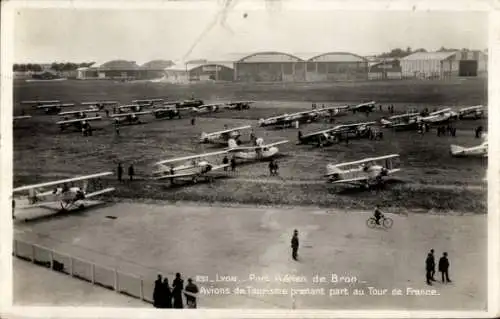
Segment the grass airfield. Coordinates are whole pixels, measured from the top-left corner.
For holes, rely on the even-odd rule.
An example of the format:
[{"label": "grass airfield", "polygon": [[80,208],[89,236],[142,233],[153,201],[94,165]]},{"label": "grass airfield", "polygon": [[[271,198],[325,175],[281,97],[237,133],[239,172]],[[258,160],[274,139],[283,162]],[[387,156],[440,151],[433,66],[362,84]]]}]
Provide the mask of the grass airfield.
[{"label": "grass airfield", "polygon": [[[384,111],[338,117],[336,123],[311,123],[300,128],[305,133],[347,122],[372,121],[388,115],[387,104],[394,104],[396,114],[405,112],[410,105],[419,109],[450,105],[463,106],[484,104],[486,86],[478,79],[437,84],[430,82],[377,82],[330,85],[212,85],[174,86],[155,83],[142,84],[95,81],[24,84],[15,87],[15,101],[34,99],[58,99],[62,101],[119,100],[124,103],[137,98],[167,96],[172,100],[187,98],[192,94],[209,102],[245,99],[257,100],[250,110],[224,112],[199,116],[194,127],[190,125],[190,115],[178,120],[153,120],[150,115],[143,118],[151,123],[120,128],[120,137],[115,136],[113,126],[107,121],[95,124],[93,137],[83,137],[78,133],[59,133],[55,116],[40,115],[18,125],[14,132],[14,185],[54,180],[65,177],[116,169],[117,161],[135,166],[138,180],[131,183],[106,180],[106,184],[117,187],[117,191],[107,204],[71,214],[52,217],[43,209],[20,213],[39,217],[23,223],[21,214],[15,226],[17,238],[36,243],[94,262],[153,280],[159,270],[170,277],[179,270],[187,277],[224,275],[237,276],[241,280],[251,273],[273,276],[277,273],[303,275],[309,278],[316,273],[329,277],[333,273],[350,273],[364,282],[354,286],[367,290],[370,286],[383,289],[425,288],[425,254],[433,247],[439,257],[444,250],[450,254],[452,285],[435,284],[439,296],[296,296],[295,308],[354,309],[424,309],[447,310],[484,309],[486,300],[486,186],[483,180],[487,165],[483,160],[451,158],[448,152],[451,143],[467,146],[478,145],[481,141],[474,138],[473,128],[479,125],[487,126],[486,121],[457,121],[457,137],[437,137],[434,129],[423,135],[412,132],[392,132],[385,129],[383,141],[356,140],[322,149],[295,145],[298,130],[256,128],[254,132],[268,143],[288,139],[290,143],[280,146],[283,156],[279,158],[280,176],[270,178],[266,162],[238,165],[236,174],[228,173],[211,184],[205,183],[183,187],[170,187],[168,182],[154,182],[148,179],[154,162],[163,159],[219,150],[221,148],[196,144],[201,133],[222,130],[225,126],[256,125],[259,118],[310,109],[312,101],[329,105],[375,100],[384,105]],[[327,163],[356,160],[390,153],[400,153],[402,173],[397,176],[404,182],[389,185],[383,190],[364,192],[325,185],[322,178]],[[204,295],[199,302],[202,308],[292,308],[291,296]],[[367,212],[379,203],[395,222],[392,230],[371,230],[366,227]],[[294,228],[299,228],[301,239],[300,262],[293,262],[290,257],[290,237]],[[260,288],[291,288],[290,284],[273,282],[255,284]],[[213,283],[214,288],[247,287],[248,281],[235,283]],[[297,284],[296,288],[315,288],[316,284]],[[343,286],[324,284],[325,292]],[[199,287],[211,288],[209,284],[197,282]],[[16,103],[14,113],[21,112]],[[166,199],[160,204],[147,204]]]},{"label": "grass airfield", "polygon": [[[369,229],[365,224],[369,212],[314,208],[291,208],[221,207],[184,203],[180,205],[131,203],[127,201],[61,217],[51,217],[16,224],[16,238],[36,243],[82,259],[96,262],[102,266],[143,277],[151,283],[144,288],[145,295],[150,296],[155,275],[160,272],[172,278],[174,272],[181,272],[185,278],[192,277],[202,291],[198,305],[203,308],[273,308],[288,309],[292,307],[291,289],[323,288],[326,295],[295,295],[295,309],[352,309],[485,310],[487,292],[486,275],[487,248],[486,215],[468,215],[464,216],[437,214],[388,215],[395,221],[391,230]],[[406,288],[427,289],[425,282],[425,256],[431,248],[435,249],[437,259],[445,250],[449,253],[452,284],[444,285],[438,281],[432,288],[438,296],[406,296]],[[237,295],[232,292],[237,286],[245,290],[250,286],[260,289],[288,289],[288,295]],[[332,275],[356,277],[357,283],[310,283],[315,274],[325,276],[330,282]],[[290,239],[295,227],[300,233],[299,263],[291,260]],[[306,277],[308,282],[294,283],[277,282],[274,278],[276,274]],[[369,287],[388,290],[388,295],[369,296]],[[270,277],[270,282],[249,281],[249,274]],[[237,276],[237,282],[215,282],[217,276]],[[349,290],[350,296],[328,296],[345,287]],[[138,292],[138,287],[120,278],[120,285]],[[393,288],[401,288],[405,296],[391,296]],[[365,296],[353,296],[353,289],[365,289]],[[230,288],[230,295],[221,294],[222,288]],[[218,288],[218,294],[208,294],[210,288]],[[105,217],[110,215],[118,218],[112,220]]]}]

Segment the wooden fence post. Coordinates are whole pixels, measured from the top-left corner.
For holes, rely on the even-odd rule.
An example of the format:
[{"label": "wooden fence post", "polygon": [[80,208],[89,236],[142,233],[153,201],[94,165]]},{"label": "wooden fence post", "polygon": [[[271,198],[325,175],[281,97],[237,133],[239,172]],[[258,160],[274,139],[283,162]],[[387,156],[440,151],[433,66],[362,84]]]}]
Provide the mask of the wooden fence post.
[{"label": "wooden fence post", "polygon": [[35,245],[32,244],[31,246],[32,248],[32,262],[35,263]]},{"label": "wooden fence post", "polygon": [[90,263],[91,271],[91,280],[92,284],[95,284],[95,265],[94,263]]},{"label": "wooden fence post", "polygon": [[70,268],[69,266],[70,270],[70,276],[73,276],[73,258],[71,256],[67,256],[70,258]]},{"label": "wooden fence post", "polygon": [[115,267],[114,272],[114,288],[116,292],[119,292],[119,287],[118,276],[118,272]]},{"label": "wooden fence post", "polygon": [[140,288],[140,299],[143,300],[144,300],[144,293],[143,286],[143,282],[142,278],[139,278]]}]

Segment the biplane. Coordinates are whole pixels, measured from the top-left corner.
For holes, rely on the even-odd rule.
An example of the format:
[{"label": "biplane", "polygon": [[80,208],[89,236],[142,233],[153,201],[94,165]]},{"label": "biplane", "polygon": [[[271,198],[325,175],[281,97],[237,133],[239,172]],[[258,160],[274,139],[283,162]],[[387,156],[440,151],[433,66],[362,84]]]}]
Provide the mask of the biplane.
[{"label": "biplane", "polygon": [[132,104],[135,104],[146,107],[152,107],[158,105],[162,105],[164,101],[164,99],[158,98],[154,98],[152,99],[146,99],[134,100],[133,99]]},{"label": "biplane", "polygon": [[459,119],[479,119],[483,117],[484,113],[484,106],[482,105],[476,105],[478,106],[473,106],[462,108],[458,111],[458,115]]},{"label": "biplane", "polygon": [[290,142],[287,140],[285,140],[268,144],[264,144],[264,140],[261,138],[257,138],[255,141],[256,146],[239,146],[236,140],[232,139],[228,140],[228,147],[227,152],[233,154],[235,159],[250,160],[266,160],[278,155],[279,149],[275,146],[283,144]]},{"label": "biplane", "polygon": [[74,103],[58,103],[56,104],[45,104],[36,106],[36,109],[41,110],[45,110],[43,111],[47,114],[56,114],[60,113],[63,108],[66,107],[71,107],[75,105]]},{"label": "biplane", "polygon": [[175,117],[176,117],[180,119],[181,115],[179,111],[175,106],[161,106],[163,107],[159,107],[152,110],[151,111],[155,118],[160,119],[168,118],[171,119]]},{"label": "biplane", "polygon": [[234,139],[238,142],[241,135],[241,130],[248,129],[252,127],[248,124],[247,126],[243,126],[230,129],[224,129],[226,130],[211,133],[207,133],[203,132],[200,138],[200,143],[206,143],[223,144],[227,145],[227,144],[230,139]]},{"label": "biplane", "polygon": [[457,145],[452,144],[451,146],[450,144],[450,154],[454,157],[488,157],[488,144],[487,135],[485,134],[483,135],[484,141],[480,145],[471,147],[465,147]]},{"label": "biplane", "polygon": [[345,184],[357,186],[362,186],[367,188],[384,184],[384,178],[400,171],[400,169],[394,167],[396,166],[395,159],[399,158],[399,154],[391,154],[389,155],[371,158],[366,158],[358,161],[336,164],[327,164],[325,177],[327,177],[329,182],[335,184]]},{"label": "biplane", "polygon": [[139,118],[139,115],[151,114],[151,111],[141,111],[143,112],[138,112],[122,113],[110,115],[110,117],[114,119],[114,123],[120,125],[125,125],[140,124],[142,123]]},{"label": "biplane", "polygon": [[346,114],[345,111],[349,110],[349,106],[345,105],[347,106],[337,106],[325,107],[317,108],[312,111],[313,112],[319,116],[323,116],[323,117],[327,116],[331,117],[333,116],[337,116],[342,114]]},{"label": "biplane", "polygon": [[225,104],[222,103],[219,103],[215,104],[205,104],[198,106],[191,107],[191,111],[197,113],[202,113],[217,112],[221,109],[219,108]]},{"label": "biplane", "polygon": [[440,110],[433,112],[428,115],[424,117],[419,117],[419,121],[431,125],[439,125],[449,123],[449,122],[457,119],[459,114],[451,110],[451,108],[445,108]]},{"label": "biplane", "polygon": [[[103,194],[112,192],[116,189],[112,187],[106,188],[102,188],[102,182],[99,178],[112,175],[112,172],[105,172],[96,174],[71,178],[55,181],[18,187],[13,189],[13,193],[19,193],[28,192],[27,198],[28,202],[28,206],[22,206],[22,208],[27,208],[47,206],[53,204],[60,206],[60,211],[66,211],[77,208],[84,208],[87,200]],[[81,182],[81,186],[74,186],[76,182]]]},{"label": "biplane", "polygon": [[140,112],[143,108],[144,107],[143,105],[135,104],[129,104],[127,105],[122,105],[120,106],[116,109],[118,114],[130,112]]},{"label": "biplane", "polygon": [[380,122],[384,128],[391,128],[397,131],[410,130],[418,130],[420,123],[419,117],[420,113],[414,112],[416,113],[409,113],[392,116],[388,118],[381,118]]},{"label": "biplane", "polygon": [[192,98],[192,99],[181,101],[176,101],[166,102],[163,104],[168,105],[175,105],[178,109],[187,108],[197,107],[203,105],[204,105],[204,101],[200,99],[198,99]]},{"label": "biplane", "polygon": [[89,122],[94,121],[102,120],[102,116],[96,116],[94,117],[87,117],[71,119],[68,119],[56,122],[57,125],[59,125],[61,131],[63,131],[67,128],[69,127],[73,127],[77,130],[80,131],[85,128],[90,128],[90,126]]},{"label": "biplane", "polygon": [[63,117],[65,120],[69,120],[69,117],[72,117],[74,119],[82,119],[87,118],[87,113],[98,112],[98,110],[94,109],[90,108],[92,109],[78,110],[64,112],[60,112],[58,115]]},{"label": "biplane", "polygon": [[263,127],[268,126],[283,127],[283,128],[291,126],[296,121],[303,123],[306,122],[310,122],[316,120],[318,116],[317,112],[313,111],[305,111],[288,114],[284,114],[279,116],[272,117],[265,119],[259,119],[259,126]]},{"label": "biplane", "polygon": [[[225,151],[221,151],[219,152],[207,153],[165,160],[155,163],[155,166],[159,168],[153,172],[153,179],[159,180],[162,179],[169,179],[172,185],[176,179],[181,179],[190,178],[193,183],[197,183],[202,177],[209,181],[213,181],[214,176],[211,173],[215,171],[229,167],[229,164],[217,164],[207,160],[205,158],[228,153]],[[176,166],[170,163],[184,162],[186,163]],[[166,166],[166,164],[171,164],[170,166]]]},{"label": "biplane", "polygon": [[338,125],[332,128],[310,133],[303,135],[301,131],[298,132],[298,144],[309,144],[313,143],[320,147],[337,143],[341,141],[346,138],[362,138],[369,137],[371,132],[373,133],[371,126],[375,124],[375,122],[364,122],[360,123],[357,123]]},{"label": "biplane", "polygon": [[226,102],[225,108],[228,109],[240,110],[249,109],[251,104],[256,103],[253,101],[232,101],[227,103]]},{"label": "biplane", "polygon": [[371,101],[369,102],[363,103],[356,105],[349,106],[349,110],[350,110],[354,113],[359,112],[368,113],[373,111],[376,106],[376,102],[375,101]]},{"label": "biplane", "polygon": [[81,105],[88,106],[93,110],[97,110],[98,111],[102,110],[107,106],[115,106],[119,104],[117,101],[93,101],[89,102],[81,102]]}]

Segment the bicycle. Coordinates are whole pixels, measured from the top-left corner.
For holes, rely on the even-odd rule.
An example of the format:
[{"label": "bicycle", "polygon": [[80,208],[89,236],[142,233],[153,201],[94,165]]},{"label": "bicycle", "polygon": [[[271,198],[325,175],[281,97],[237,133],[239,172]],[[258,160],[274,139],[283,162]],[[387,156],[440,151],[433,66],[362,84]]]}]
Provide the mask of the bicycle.
[{"label": "bicycle", "polygon": [[[393,220],[389,217],[382,216],[379,221],[379,226],[382,226],[387,229],[391,228],[393,224]],[[367,225],[369,228],[373,228],[377,226],[377,223],[375,218],[374,217],[370,217],[367,221]]]}]

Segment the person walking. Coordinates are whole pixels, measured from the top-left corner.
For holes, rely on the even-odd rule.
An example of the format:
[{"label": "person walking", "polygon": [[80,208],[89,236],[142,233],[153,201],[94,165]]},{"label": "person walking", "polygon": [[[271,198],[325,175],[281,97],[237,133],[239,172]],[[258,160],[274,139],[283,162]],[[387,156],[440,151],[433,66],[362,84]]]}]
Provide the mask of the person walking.
[{"label": "person walking", "polygon": [[444,252],[442,257],[440,258],[438,268],[442,275],[442,281],[444,284],[445,280],[445,278],[447,283],[450,283],[451,281],[449,278],[449,274],[448,272],[450,264],[448,259],[447,256],[448,256],[447,252]]},{"label": "person walking", "polygon": [[295,229],[293,235],[292,239],[291,239],[292,257],[295,260],[297,260],[297,257],[299,245],[298,231],[299,230]]},{"label": "person walking", "polygon": [[117,178],[120,183],[122,181],[123,169],[122,165],[123,164],[119,163],[117,169]]}]

